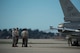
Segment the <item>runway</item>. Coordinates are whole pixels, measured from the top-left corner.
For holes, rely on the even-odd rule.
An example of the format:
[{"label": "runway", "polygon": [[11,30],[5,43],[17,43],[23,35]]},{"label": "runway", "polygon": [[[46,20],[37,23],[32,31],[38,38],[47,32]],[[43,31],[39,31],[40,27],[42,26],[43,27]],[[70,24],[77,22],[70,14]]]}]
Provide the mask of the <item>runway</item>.
[{"label": "runway", "polygon": [[[80,47],[69,47],[67,43],[68,42],[60,39],[56,40],[58,39],[29,39],[29,42],[28,47],[21,47],[21,44],[18,44],[18,47],[12,47],[12,45],[10,44],[0,44],[0,53],[80,53]],[[11,42],[11,39],[6,40],[2,40],[2,38],[0,41]],[[21,40],[18,41],[21,42]]]}]

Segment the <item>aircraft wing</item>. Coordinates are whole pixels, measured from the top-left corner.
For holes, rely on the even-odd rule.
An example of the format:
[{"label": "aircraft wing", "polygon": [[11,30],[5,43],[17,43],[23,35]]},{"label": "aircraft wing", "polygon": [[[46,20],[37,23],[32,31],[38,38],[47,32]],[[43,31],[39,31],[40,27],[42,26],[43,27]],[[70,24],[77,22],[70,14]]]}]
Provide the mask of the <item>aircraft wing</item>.
[{"label": "aircraft wing", "polygon": [[60,32],[80,32],[80,30],[75,29],[63,28],[58,28],[57,30]]},{"label": "aircraft wing", "polygon": [[58,30],[60,32],[80,32],[80,30],[76,29],[72,29],[66,28],[56,28],[50,27],[51,30]]}]

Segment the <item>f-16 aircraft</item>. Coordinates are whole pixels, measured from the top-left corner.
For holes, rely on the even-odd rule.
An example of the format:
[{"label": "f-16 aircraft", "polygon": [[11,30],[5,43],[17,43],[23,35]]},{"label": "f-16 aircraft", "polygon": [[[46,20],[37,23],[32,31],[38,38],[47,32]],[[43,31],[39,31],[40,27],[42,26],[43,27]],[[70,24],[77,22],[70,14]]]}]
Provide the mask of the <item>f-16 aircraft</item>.
[{"label": "f-16 aircraft", "polygon": [[[71,0],[59,0],[61,5],[61,7],[63,11],[64,15],[64,19],[65,23],[59,24],[58,29],[59,27],[58,31],[65,34],[66,35],[70,35],[71,39],[70,41],[71,41],[70,43],[72,46],[76,46],[80,45],[80,13],[74,5],[72,4]],[[63,29],[60,29],[61,28]],[[71,38],[71,36],[72,36],[72,37]]]},{"label": "f-16 aircraft", "polygon": [[[49,29],[54,29],[59,31],[57,32],[59,32],[66,35],[72,35],[70,36],[74,35],[71,40],[71,45],[75,45],[74,46],[80,45],[80,13],[77,9],[73,4],[71,1],[72,0],[59,0],[60,2],[61,7],[64,15],[64,20],[65,22],[58,25],[58,28],[49,27],[51,28]],[[78,42],[77,43],[77,44],[74,43]],[[74,37],[74,38],[73,39],[73,37]],[[74,39],[75,39],[75,40],[74,41]]]},{"label": "f-16 aircraft", "polygon": [[[73,30],[71,30],[75,32],[76,30],[79,31],[80,27],[80,13],[71,2],[71,0],[59,0],[61,5],[61,7],[63,11],[64,15],[64,19],[65,23],[59,24],[58,28],[64,28],[65,29],[66,27],[66,31],[71,31],[70,30],[70,29],[74,29]],[[69,30],[68,30],[68,29],[69,29]]]}]

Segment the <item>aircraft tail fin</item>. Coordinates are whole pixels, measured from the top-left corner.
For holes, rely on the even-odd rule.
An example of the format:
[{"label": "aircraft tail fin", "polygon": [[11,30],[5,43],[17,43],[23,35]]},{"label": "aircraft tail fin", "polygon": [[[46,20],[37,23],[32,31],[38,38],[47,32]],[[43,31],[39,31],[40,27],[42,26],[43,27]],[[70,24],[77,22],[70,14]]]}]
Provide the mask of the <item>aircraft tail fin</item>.
[{"label": "aircraft tail fin", "polygon": [[69,17],[80,16],[80,13],[71,2],[70,0],[60,0],[60,3],[65,17]]}]

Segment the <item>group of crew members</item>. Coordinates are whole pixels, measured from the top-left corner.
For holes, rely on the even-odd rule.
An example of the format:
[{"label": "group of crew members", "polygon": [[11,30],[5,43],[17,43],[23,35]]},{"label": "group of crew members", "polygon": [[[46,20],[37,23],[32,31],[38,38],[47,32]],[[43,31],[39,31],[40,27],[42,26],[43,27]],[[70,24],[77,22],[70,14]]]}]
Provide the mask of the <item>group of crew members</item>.
[{"label": "group of crew members", "polygon": [[[19,32],[18,28],[13,28],[12,33],[12,38],[13,40],[12,47],[18,47],[18,46],[17,43],[18,45],[19,36]],[[25,28],[24,28],[21,33],[22,41],[22,47],[28,47],[28,30]]]}]

